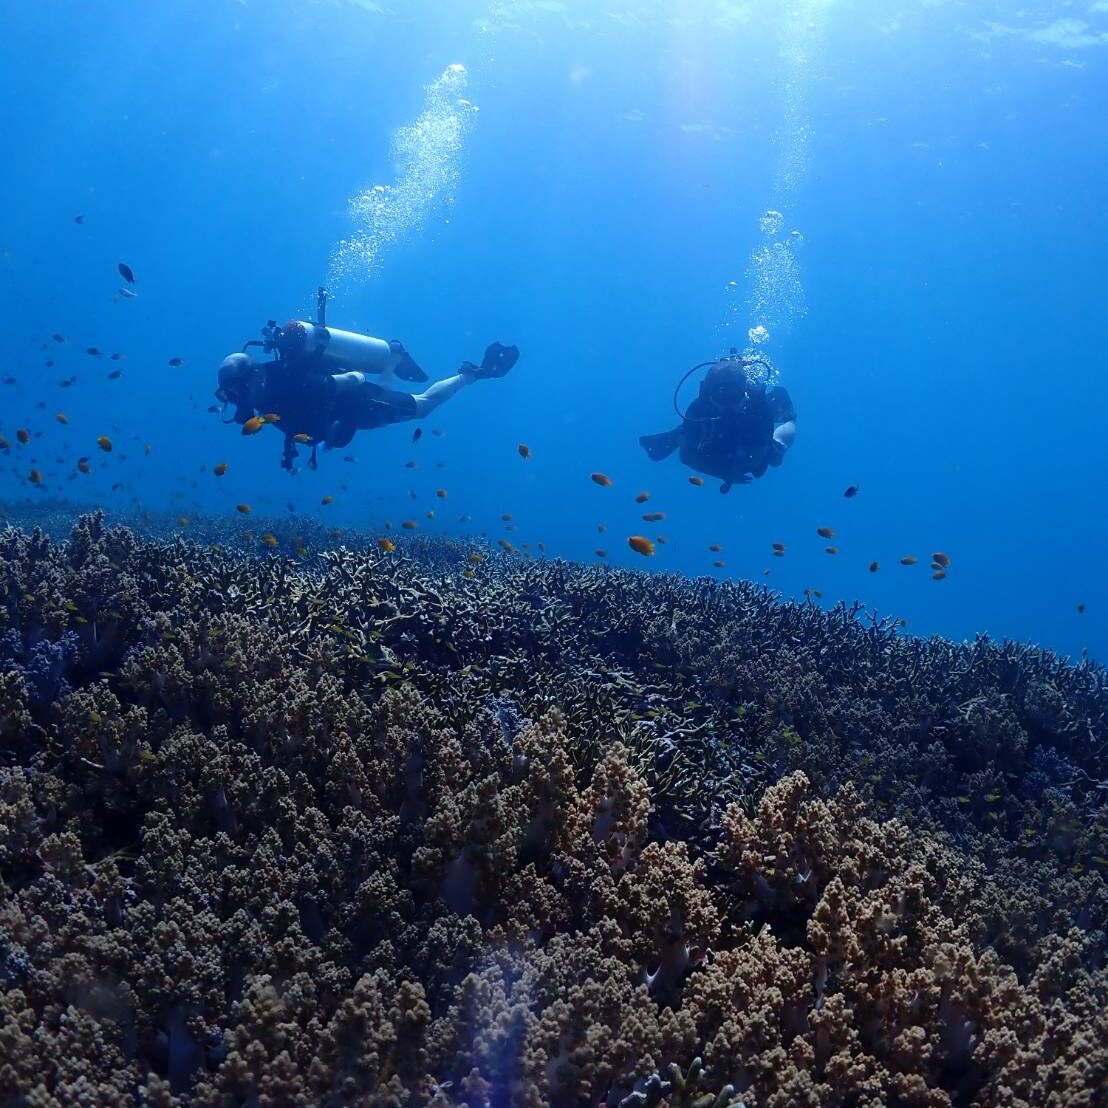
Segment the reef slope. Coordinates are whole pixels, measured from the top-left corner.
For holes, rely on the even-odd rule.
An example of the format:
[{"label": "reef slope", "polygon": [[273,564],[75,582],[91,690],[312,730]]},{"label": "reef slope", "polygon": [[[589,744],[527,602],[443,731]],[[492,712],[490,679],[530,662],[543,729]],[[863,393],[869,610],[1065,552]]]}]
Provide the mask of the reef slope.
[{"label": "reef slope", "polygon": [[63,542],[9,527],[0,539],[0,1104],[18,1106],[480,1106],[1098,1105],[1108,1084],[1108,943],[1108,681],[1103,670],[1016,644],[913,639],[861,610],[781,603],[763,588],[502,557],[473,560],[459,543],[414,541],[395,554],[337,546],[296,561],[191,541],[154,541],[89,514]]}]

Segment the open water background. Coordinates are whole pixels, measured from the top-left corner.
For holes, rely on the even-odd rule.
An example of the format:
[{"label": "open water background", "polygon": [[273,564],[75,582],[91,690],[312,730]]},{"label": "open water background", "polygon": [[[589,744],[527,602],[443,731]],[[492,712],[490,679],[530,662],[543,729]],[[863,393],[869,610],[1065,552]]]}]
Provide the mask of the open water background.
[{"label": "open water background", "polygon": [[[910,633],[1023,638],[1071,654],[1108,655],[1105,312],[1108,3],[995,4],[839,2],[539,3],[328,3],[223,0],[91,3],[7,4],[0,46],[0,290],[5,308],[0,347],[0,432],[14,444],[0,463],[0,500],[14,515],[28,499],[235,517],[235,503],[251,503],[254,519],[304,512],[371,533],[412,516],[430,533],[500,537],[545,545],[548,554],[656,570],[758,577],[790,598],[812,589],[907,618]],[[474,385],[437,412],[414,445],[409,424],[358,436],[348,451],[292,478],[280,470],[277,434],[244,438],[208,411],[217,363],[272,318],[304,317],[352,225],[347,202],[377,184],[396,189],[405,179],[418,204],[370,269],[337,283],[328,322],[402,340],[433,377],[447,376],[495,339],[519,344],[523,357],[508,379]],[[689,485],[677,459],[655,466],[640,453],[638,435],[672,426],[672,387],[688,366],[747,341],[750,297],[769,288],[770,354],[799,411],[799,436],[783,467],[727,496]],[[778,208],[805,244],[787,248],[795,268],[760,286],[751,253],[773,243],[758,228],[764,211]],[[452,63],[466,66],[461,117],[426,93]],[[649,563],[626,548],[635,532],[667,536]],[[138,298],[118,299],[117,261],[134,267]],[[953,558],[948,580],[933,582],[925,563],[934,549]],[[407,165],[396,162],[397,136],[423,117]],[[839,556],[824,554],[819,525],[837,528]],[[70,479],[79,456],[91,456],[94,475]],[[26,482],[32,464],[44,471],[44,492]],[[614,478],[607,491],[588,481],[594,469]],[[650,528],[638,518],[652,508],[668,517]],[[117,444],[110,456],[95,447],[101,433]],[[40,436],[16,446],[17,426]]]}]

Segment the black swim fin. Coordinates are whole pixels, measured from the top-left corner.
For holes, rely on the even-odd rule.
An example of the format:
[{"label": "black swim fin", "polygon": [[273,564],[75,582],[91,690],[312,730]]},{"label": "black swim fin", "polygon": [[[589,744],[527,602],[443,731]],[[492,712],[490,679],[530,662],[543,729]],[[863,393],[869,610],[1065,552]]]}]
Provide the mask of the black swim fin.
[{"label": "black swim fin", "polygon": [[498,342],[494,342],[487,347],[480,366],[475,366],[471,363],[467,362],[462,365],[464,369],[478,379],[486,379],[505,376],[518,361],[519,351],[515,345],[505,346]]},{"label": "black swim fin", "polygon": [[656,461],[664,460],[680,447],[682,440],[683,425],[667,432],[639,437],[639,442],[651,460]]},{"label": "black swim fin", "polygon": [[394,369],[396,376],[405,381],[412,382],[424,382],[428,380],[428,376],[398,341],[392,340],[389,344],[390,348],[397,359]]}]

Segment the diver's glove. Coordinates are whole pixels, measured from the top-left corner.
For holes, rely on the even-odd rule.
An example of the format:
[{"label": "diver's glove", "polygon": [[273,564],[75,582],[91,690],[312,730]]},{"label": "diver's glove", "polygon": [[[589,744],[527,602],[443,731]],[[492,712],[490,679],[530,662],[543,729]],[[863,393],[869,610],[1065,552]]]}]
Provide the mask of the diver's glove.
[{"label": "diver's glove", "polygon": [[461,372],[470,374],[476,379],[483,379],[505,376],[516,363],[520,354],[516,346],[504,346],[497,341],[486,348],[481,365],[477,366],[469,362],[462,363]]}]

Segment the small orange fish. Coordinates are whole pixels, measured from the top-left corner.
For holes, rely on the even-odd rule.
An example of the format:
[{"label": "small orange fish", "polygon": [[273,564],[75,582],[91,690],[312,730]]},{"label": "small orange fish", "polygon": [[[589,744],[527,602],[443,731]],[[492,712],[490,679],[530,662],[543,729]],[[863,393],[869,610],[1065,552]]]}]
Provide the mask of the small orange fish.
[{"label": "small orange fish", "polygon": [[418,523],[414,520],[403,520],[400,526],[404,529],[409,530],[414,530],[418,528]]},{"label": "small orange fish", "polygon": [[643,514],[641,518],[646,522],[657,522],[666,519],[666,513],[658,511],[659,512],[652,512]]},{"label": "small orange fish", "polygon": [[325,506],[331,504],[334,500],[333,496],[328,494],[329,495],[324,495],[321,499],[321,505]]},{"label": "small orange fish", "polygon": [[237,511],[245,515],[251,513],[251,508],[248,504],[244,503],[240,503],[236,505]]},{"label": "small orange fish", "polygon": [[37,469],[31,469],[29,476],[29,481],[33,484],[41,484],[43,477],[41,472]]},{"label": "small orange fish", "polygon": [[112,452],[112,441],[105,435],[101,435],[96,440],[97,443],[104,452]]},{"label": "small orange fish", "polygon": [[281,418],[279,414],[270,412],[262,415],[261,418],[264,423],[272,424],[279,422]]},{"label": "small orange fish", "polygon": [[312,442],[312,436],[306,433],[302,432],[293,435],[292,437],[295,442],[302,444],[306,444]]},{"label": "small orange fish", "polygon": [[83,457],[78,460],[76,464],[79,471],[84,474],[88,474],[92,472],[88,457]]},{"label": "small orange fish", "polygon": [[177,521],[180,526],[184,527],[189,525],[189,518],[186,516],[180,516]]},{"label": "small orange fish", "polygon": [[603,488],[611,487],[613,482],[608,476],[600,472],[593,472],[590,475],[592,481]]},{"label": "small orange fish", "polygon": [[945,570],[939,569],[932,573],[932,579],[937,581],[942,580],[947,576]]},{"label": "small orange fish", "polygon": [[60,424],[67,425],[69,422],[67,415],[63,412],[57,412],[55,418]]},{"label": "small orange fish", "polygon": [[636,503],[641,504],[647,502],[651,496],[650,492],[644,491],[636,495],[635,500]]},{"label": "small orange fish", "polygon": [[500,547],[507,552],[511,552],[515,549],[508,540],[500,537],[497,541]]},{"label": "small orange fish", "polygon": [[836,537],[836,533],[834,529],[830,527],[823,526],[816,528],[816,533],[821,537],[829,540]]},{"label": "small orange fish", "polygon": [[831,545],[826,547],[825,548],[825,552],[830,555],[837,555],[839,552],[839,547]]},{"label": "small orange fish", "polygon": [[30,441],[30,434],[28,430],[20,427],[16,432],[16,437],[20,444],[25,445]]},{"label": "small orange fish", "polygon": [[265,424],[265,420],[260,416],[252,416],[243,423],[241,430],[241,435],[252,435],[258,433]]},{"label": "small orange fish", "polygon": [[873,573],[877,572],[879,568],[879,563],[876,561],[872,561],[869,566],[869,572]]},{"label": "small orange fish", "polygon": [[271,533],[266,533],[261,536],[263,542],[270,547],[275,547],[279,545],[279,540]]},{"label": "small orange fish", "polygon": [[916,564],[918,560],[915,556],[909,555],[900,558],[900,564],[907,566],[910,566]]},{"label": "small orange fish", "polygon": [[477,564],[482,563],[485,559],[485,555],[475,551],[468,554],[468,561],[473,564]]},{"label": "small orange fish", "polygon": [[701,476],[693,475],[688,478],[689,483],[695,486],[700,487],[704,485],[704,480]]},{"label": "small orange fish", "polygon": [[214,475],[218,477],[223,476],[227,471],[229,467],[227,462],[220,462],[213,469]]},{"label": "small orange fish", "polygon": [[443,488],[436,489],[436,495],[439,499],[443,499],[447,498],[448,494],[447,490]]},{"label": "small orange fish", "polygon": [[608,558],[608,552],[599,548],[595,550],[595,555],[600,558]]},{"label": "small orange fish", "polygon": [[530,448],[525,444],[521,443],[517,445],[517,450],[522,459],[527,460],[531,458],[532,454]]},{"label": "small orange fish", "polygon": [[722,548],[721,544],[714,543],[709,546],[709,550],[712,552],[717,553],[721,552]]},{"label": "small orange fish", "polygon": [[380,550],[385,553],[390,553],[396,550],[396,544],[390,539],[384,537],[377,540],[377,545]]},{"label": "small orange fish", "polygon": [[940,552],[936,552],[931,555],[933,562],[937,563],[942,568],[948,568],[950,565],[950,559],[947,554]]},{"label": "small orange fish", "polygon": [[628,544],[632,550],[644,556],[653,556],[655,552],[655,547],[653,542],[644,536],[632,536],[628,538]]}]

